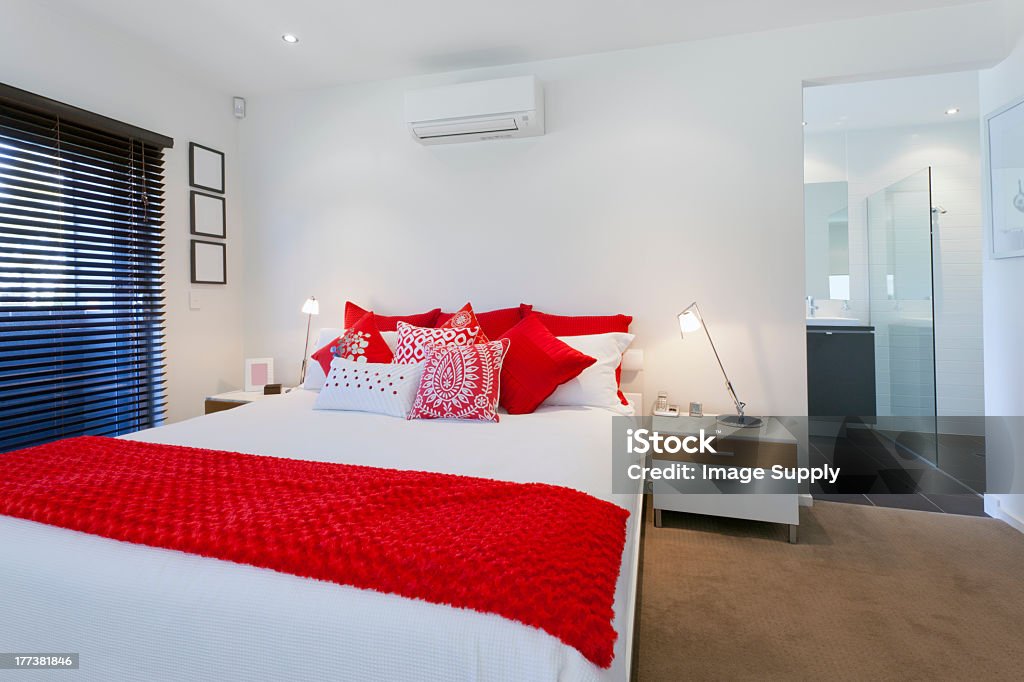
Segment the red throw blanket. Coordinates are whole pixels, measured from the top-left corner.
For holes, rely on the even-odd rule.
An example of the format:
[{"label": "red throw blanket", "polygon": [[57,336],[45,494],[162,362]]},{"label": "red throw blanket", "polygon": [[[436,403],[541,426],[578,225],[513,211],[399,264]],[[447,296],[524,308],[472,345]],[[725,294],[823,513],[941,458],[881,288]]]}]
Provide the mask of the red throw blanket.
[{"label": "red throw blanket", "polygon": [[161,547],[498,615],[545,630],[603,668],[611,665],[616,634],[612,626],[614,594],[624,545],[627,510],[571,489],[542,484],[521,484],[477,478],[270,457],[98,437],[80,437],[0,455],[0,513],[124,541]]}]

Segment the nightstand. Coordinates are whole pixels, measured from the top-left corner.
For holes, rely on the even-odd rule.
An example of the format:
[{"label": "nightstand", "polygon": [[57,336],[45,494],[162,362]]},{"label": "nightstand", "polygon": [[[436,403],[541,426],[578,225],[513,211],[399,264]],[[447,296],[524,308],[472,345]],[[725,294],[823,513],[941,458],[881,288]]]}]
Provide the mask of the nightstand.
[{"label": "nightstand", "polygon": [[276,397],[281,394],[273,394],[267,395],[260,391],[232,391],[206,397],[205,402],[205,414],[210,414],[235,408],[262,399]]},{"label": "nightstand", "polygon": [[760,428],[737,428],[718,423],[716,417],[680,417],[676,418],[652,417],[652,430],[664,435],[692,436],[703,430],[708,434],[715,434],[714,447],[717,453],[685,453],[652,455],[654,467],[665,467],[675,463],[721,467],[761,468],[766,471],[765,480],[744,483],[734,480],[704,480],[700,475],[693,480],[657,480],[653,482],[653,505],[655,512],[655,527],[661,527],[661,510],[665,510],[789,524],[789,542],[796,543],[799,520],[799,494],[797,482],[791,479],[771,480],[772,466],[794,469],[798,466],[797,440],[777,418],[766,417]]}]

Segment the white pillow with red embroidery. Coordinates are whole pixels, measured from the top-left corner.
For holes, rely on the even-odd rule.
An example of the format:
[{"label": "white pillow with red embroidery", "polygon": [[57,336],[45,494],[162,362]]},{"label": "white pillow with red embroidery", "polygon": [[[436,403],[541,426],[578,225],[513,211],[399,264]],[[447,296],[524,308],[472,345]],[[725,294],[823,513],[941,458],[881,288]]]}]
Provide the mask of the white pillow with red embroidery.
[{"label": "white pillow with red embroidery", "polygon": [[480,332],[479,326],[467,327],[425,328],[416,326],[403,322],[397,322],[398,336],[394,351],[393,362],[397,364],[410,364],[426,361],[433,350],[438,347],[461,346],[472,345]]},{"label": "white pillow with red embroidery", "polygon": [[500,395],[500,378],[502,363],[510,343],[508,339],[501,339],[489,343],[436,348],[424,364],[423,373],[408,419],[454,419],[499,422],[497,408]]},{"label": "white pillow with red embroidery", "polygon": [[424,363],[412,364],[372,363],[358,362],[339,357],[335,357],[313,408],[327,410],[346,410],[376,413],[405,418],[409,413],[423,375]]}]

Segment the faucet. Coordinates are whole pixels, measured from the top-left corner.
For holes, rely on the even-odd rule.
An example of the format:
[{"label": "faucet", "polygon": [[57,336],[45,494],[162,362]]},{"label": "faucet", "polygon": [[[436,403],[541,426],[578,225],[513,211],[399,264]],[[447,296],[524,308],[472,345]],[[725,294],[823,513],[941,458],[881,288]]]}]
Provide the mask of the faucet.
[{"label": "faucet", "polygon": [[815,317],[815,311],[819,308],[815,303],[815,299],[812,295],[806,297],[807,307],[807,317],[811,318]]}]

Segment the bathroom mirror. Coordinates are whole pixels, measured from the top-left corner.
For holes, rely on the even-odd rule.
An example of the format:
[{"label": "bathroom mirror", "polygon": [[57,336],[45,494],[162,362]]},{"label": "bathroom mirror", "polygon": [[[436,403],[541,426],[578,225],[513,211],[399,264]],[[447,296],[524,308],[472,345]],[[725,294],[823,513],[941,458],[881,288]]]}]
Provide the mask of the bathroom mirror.
[{"label": "bathroom mirror", "polygon": [[821,299],[850,300],[850,265],[848,199],[848,182],[805,183],[806,295]]}]

